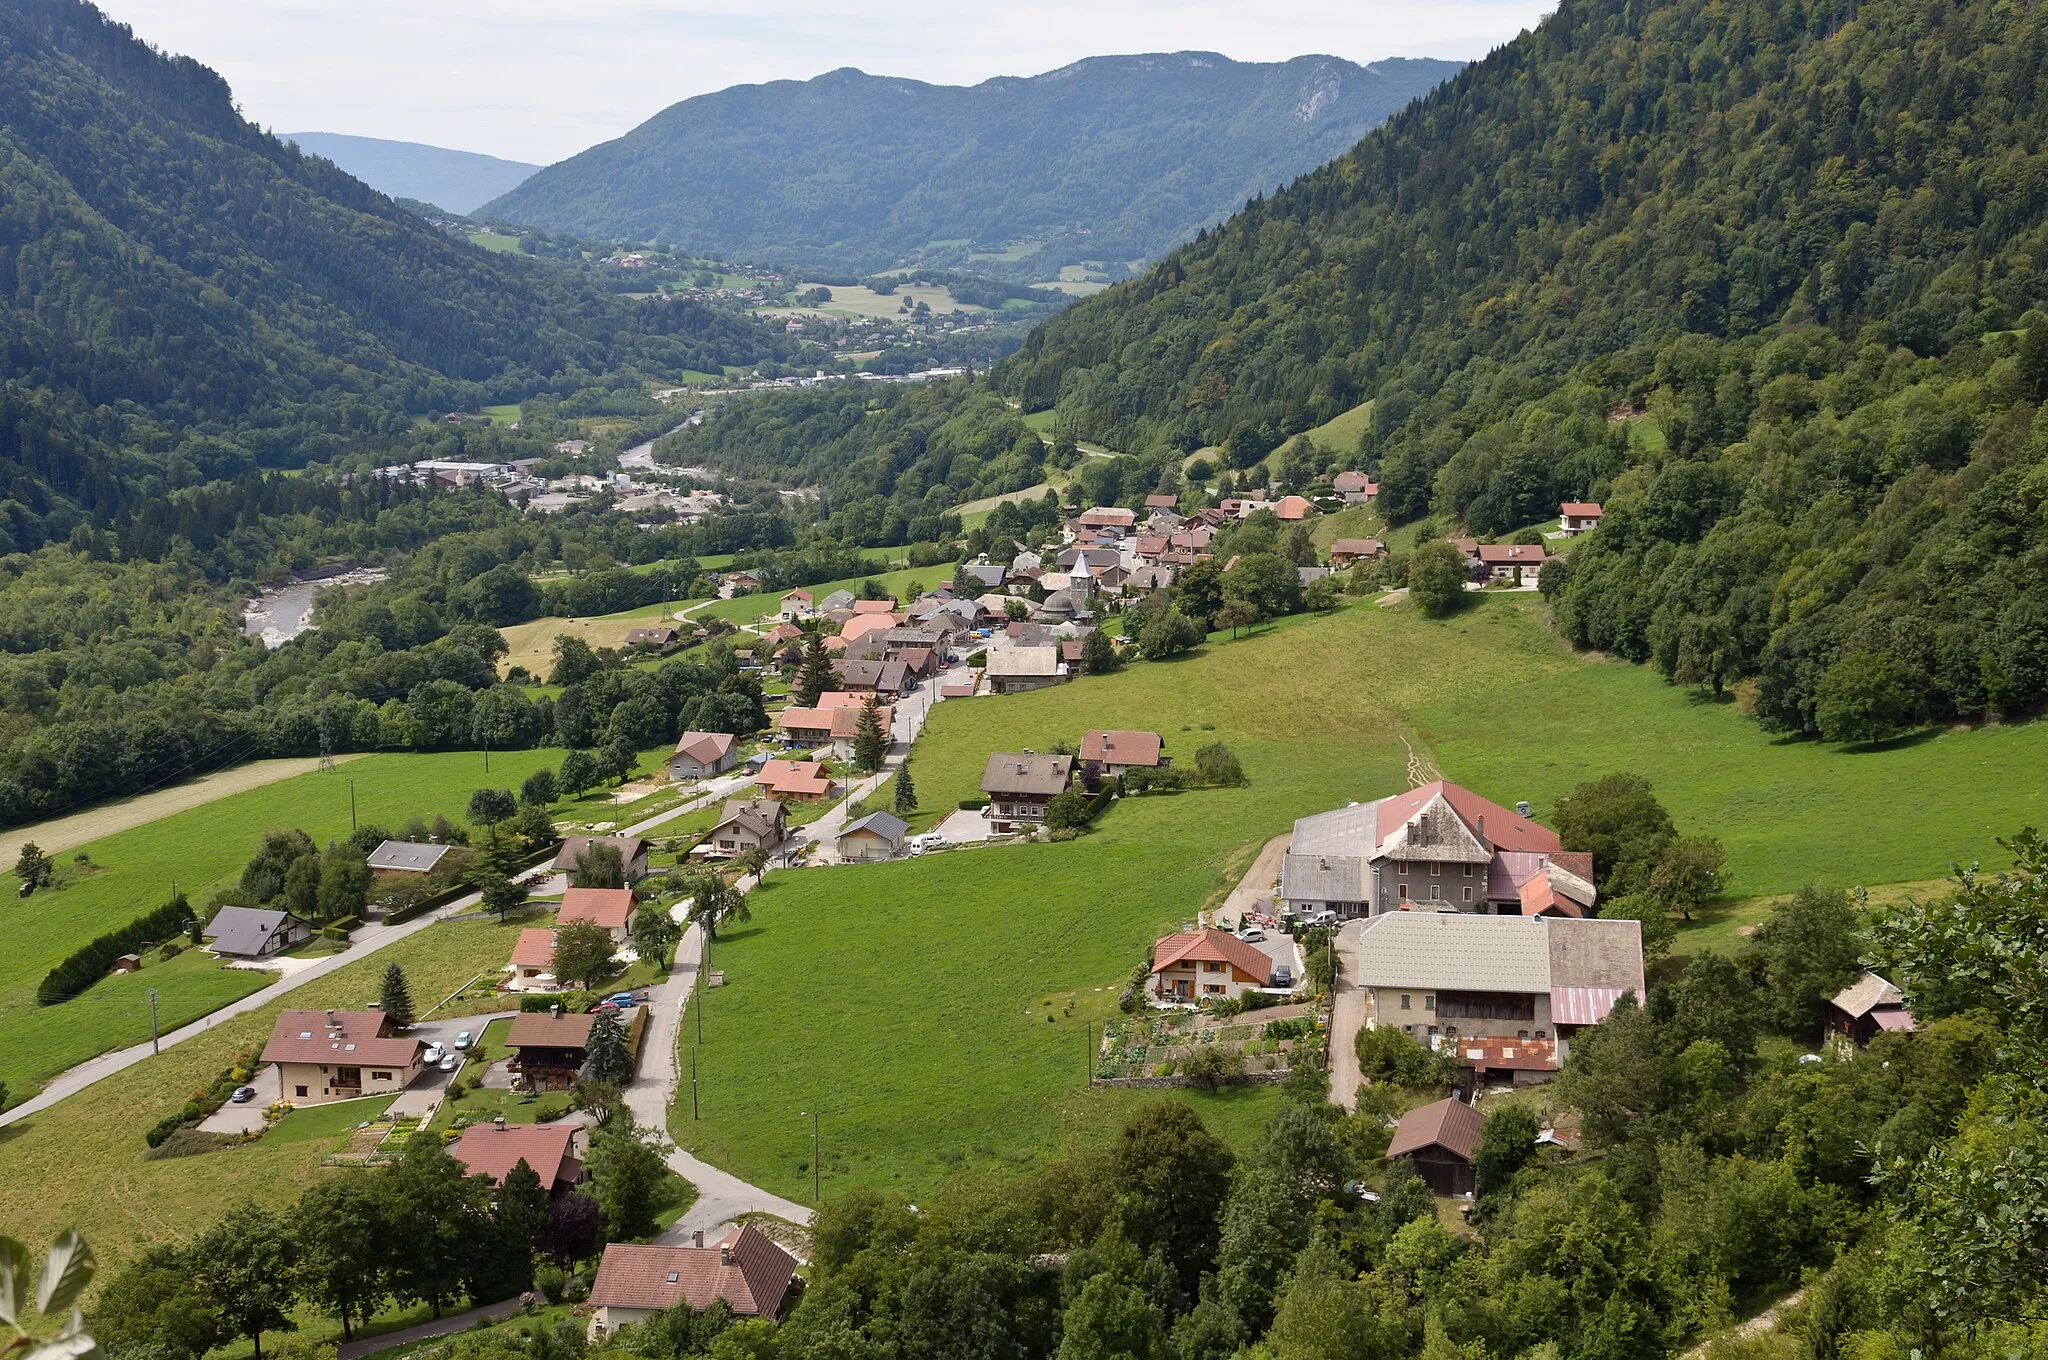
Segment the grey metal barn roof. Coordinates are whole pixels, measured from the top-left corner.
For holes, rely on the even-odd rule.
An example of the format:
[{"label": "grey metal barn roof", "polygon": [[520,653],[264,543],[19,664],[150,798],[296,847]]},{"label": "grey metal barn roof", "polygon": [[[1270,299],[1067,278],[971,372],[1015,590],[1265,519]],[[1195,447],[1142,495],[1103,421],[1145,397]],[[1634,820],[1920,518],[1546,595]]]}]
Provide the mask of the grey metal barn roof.
[{"label": "grey metal barn roof", "polygon": [[368,857],[368,865],[374,870],[429,873],[450,848],[441,844],[411,842],[386,839]]}]

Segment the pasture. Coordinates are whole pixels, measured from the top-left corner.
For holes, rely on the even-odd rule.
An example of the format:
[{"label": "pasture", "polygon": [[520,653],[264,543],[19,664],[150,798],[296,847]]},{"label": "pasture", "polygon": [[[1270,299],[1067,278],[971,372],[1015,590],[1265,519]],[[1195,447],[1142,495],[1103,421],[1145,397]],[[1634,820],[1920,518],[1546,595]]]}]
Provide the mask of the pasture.
[{"label": "pasture", "polygon": [[[683,1105],[671,1120],[675,1136],[705,1157],[793,1198],[809,1193],[808,1124],[796,1112],[823,1107],[826,1192],[864,1183],[915,1192],[958,1170],[1018,1166],[1113,1128],[1122,1095],[1085,1086],[1082,1026],[1103,1016],[1150,938],[1190,920],[1234,885],[1260,844],[1302,815],[1406,789],[1410,754],[1503,805],[1527,798],[1543,814],[1579,781],[1617,770],[1648,776],[1684,834],[1714,834],[1727,846],[1735,890],[1751,901],[1715,906],[1682,947],[1732,947],[1772,897],[1801,886],[1924,885],[1956,858],[1998,860],[1996,844],[2048,796],[2048,722],[1939,733],[1871,752],[1775,739],[1725,704],[1664,684],[1651,670],[1570,654],[1548,629],[1536,597],[1491,596],[1446,621],[1361,601],[1330,617],[1289,619],[1232,642],[1218,637],[1192,655],[1024,695],[949,701],[936,707],[913,755],[922,831],[974,793],[988,752],[1076,743],[1089,727],[1156,729],[1181,762],[1208,740],[1225,741],[1243,762],[1251,787],[1122,799],[1078,842],[958,851],[882,865],[774,872],[753,899],[754,920],[712,949],[728,985],[708,993],[699,1121]],[[1267,1096],[1243,1092],[1203,1101],[1205,1119],[1233,1138],[1257,1127]]]},{"label": "pasture", "polygon": [[73,1001],[50,1007],[37,1006],[33,991],[44,973],[72,950],[104,932],[121,926],[167,899],[174,885],[197,904],[238,875],[268,829],[303,828],[318,843],[350,834],[352,783],[357,821],[396,828],[414,816],[462,818],[471,791],[484,784],[515,787],[528,772],[559,763],[563,752],[543,749],[493,753],[488,777],[479,752],[375,755],[230,796],[98,839],[81,847],[97,870],[56,891],[45,890],[16,905],[11,874],[0,886],[10,904],[0,919],[0,1075],[18,1099],[54,1073],[100,1052],[149,1037],[148,987],[159,987],[159,1020],[165,1030],[267,984],[272,974],[220,969],[196,954],[166,963],[149,962],[140,974],[110,979]]}]

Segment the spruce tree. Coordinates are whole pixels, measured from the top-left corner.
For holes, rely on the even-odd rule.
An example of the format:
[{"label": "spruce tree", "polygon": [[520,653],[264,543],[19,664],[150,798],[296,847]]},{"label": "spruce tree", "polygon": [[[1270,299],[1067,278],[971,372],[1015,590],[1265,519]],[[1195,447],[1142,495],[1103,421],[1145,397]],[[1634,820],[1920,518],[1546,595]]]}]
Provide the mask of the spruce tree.
[{"label": "spruce tree", "polygon": [[814,707],[822,695],[831,687],[833,676],[821,633],[813,632],[806,639],[802,661],[792,691],[792,700],[798,707]]},{"label": "spruce tree", "polygon": [[414,1007],[407,980],[399,964],[389,964],[383,976],[381,992],[381,1009],[394,1025],[402,1029],[412,1026],[415,1018]]},{"label": "spruce tree", "polygon": [[600,1009],[593,1020],[586,1043],[586,1061],[579,1074],[579,1080],[623,1087],[631,1080],[633,1073],[633,1056],[627,1043],[624,1028],[616,1010]]},{"label": "spruce tree", "polygon": [[871,693],[861,707],[853,745],[854,762],[857,769],[864,773],[870,773],[880,768],[888,747],[888,736],[882,725],[878,701]]},{"label": "spruce tree", "polygon": [[917,810],[917,796],[908,761],[899,768],[896,778],[893,809],[898,816],[907,816]]}]

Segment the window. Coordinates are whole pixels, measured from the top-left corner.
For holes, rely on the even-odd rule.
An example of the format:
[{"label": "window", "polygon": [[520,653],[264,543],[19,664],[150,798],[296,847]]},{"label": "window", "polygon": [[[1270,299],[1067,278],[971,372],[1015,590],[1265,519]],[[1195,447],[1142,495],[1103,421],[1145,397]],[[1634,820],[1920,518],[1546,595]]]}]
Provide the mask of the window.
[{"label": "window", "polygon": [[308,1087],[305,1085],[297,1085],[295,1088],[295,1095],[300,1098],[304,1098],[308,1096]]},{"label": "window", "polygon": [[1468,863],[1463,868],[1463,875],[1468,878],[1472,877],[1474,873],[1474,866]]},{"label": "window", "polygon": [[1403,1026],[1403,1032],[1412,1036],[1414,1032],[1414,1026],[1410,1024]]},{"label": "window", "polygon": [[1400,1009],[1404,1010],[1408,1010],[1412,1008],[1411,1004],[1412,1000],[1411,994],[1404,993],[1400,995]]},{"label": "window", "polygon": [[1439,1027],[1435,1025],[1428,1025],[1427,1032],[1430,1037],[1438,1037],[1439,1033]]},{"label": "window", "polygon": [[1437,862],[1430,863],[1430,873],[1433,878],[1441,875],[1442,865]]},{"label": "window", "polygon": [[373,1080],[388,1081],[392,1079],[392,1074],[388,1071],[373,1070],[371,1074]]},{"label": "window", "polygon": [[1398,885],[1398,896],[1400,900],[1407,900],[1409,896],[1409,886],[1405,883]]},{"label": "window", "polygon": [[1205,993],[1215,995],[1222,995],[1226,990],[1225,986],[1221,984],[1205,984],[1204,989]]},{"label": "window", "polygon": [[1538,1041],[1544,1041],[1547,1037],[1546,1031],[1542,1030],[1535,1031],[1534,1038]]},{"label": "window", "polygon": [[1471,886],[1467,886],[1462,889],[1463,895],[1463,902],[1470,903],[1473,899],[1473,890]]},{"label": "window", "polygon": [[1436,999],[1434,994],[1424,994],[1423,1003],[1424,1010],[1434,1011],[1436,1008]]},{"label": "window", "polygon": [[1204,961],[1202,964],[1203,971],[1212,973],[1224,971],[1225,966],[1222,962],[1212,961]]},{"label": "window", "polygon": [[1447,1037],[1454,1039],[1458,1036],[1459,1030],[1454,1026],[1446,1026],[1444,1032]]},{"label": "window", "polygon": [[1432,884],[1430,888],[1430,900],[1435,901],[1442,900],[1442,890],[1441,885]]},{"label": "window", "polygon": [[1526,1029],[1522,1029],[1517,1032],[1518,1041],[1526,1042],[1529,1038],[1530,1032]]},{"label": "window", "polygon": [[1409,870],[1408,862],[1398,862],[1396,866],[1397,874],[1401,876],[1406,876]]}]

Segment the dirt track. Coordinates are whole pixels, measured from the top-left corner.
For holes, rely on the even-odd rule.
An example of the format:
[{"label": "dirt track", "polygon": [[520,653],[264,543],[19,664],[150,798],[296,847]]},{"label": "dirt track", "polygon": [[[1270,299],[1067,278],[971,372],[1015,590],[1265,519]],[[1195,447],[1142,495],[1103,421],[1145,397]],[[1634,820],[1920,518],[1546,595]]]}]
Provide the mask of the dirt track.
[{"label": "dirt track", "polygon": [[[34,841],[43,852],[52,854],[231,795],[313,771],[319,767],[318,756],[251,761],[129,799],[96,805],[78,812],[44,822],[0,832],[0,866],[12,866],[24,842]],[[334,757],[336,765],[359,758],[353,754]]]}]

